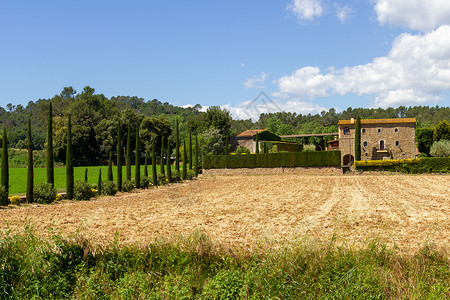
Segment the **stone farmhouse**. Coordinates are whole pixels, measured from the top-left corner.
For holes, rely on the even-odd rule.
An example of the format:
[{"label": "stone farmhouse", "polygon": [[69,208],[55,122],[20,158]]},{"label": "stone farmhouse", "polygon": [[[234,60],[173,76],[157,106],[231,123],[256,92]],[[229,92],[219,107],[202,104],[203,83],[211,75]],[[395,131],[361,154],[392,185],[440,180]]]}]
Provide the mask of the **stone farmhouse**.
[{"label": "stone farmhouse", "polygon": [[253,130],[247,130],[237,135],[231,142],[232,150],[236,150],[237,146],[242,146],[249,149],[251,153],[255,153],[256,149],[256,136],[258,133],[259,142],[268,141],[281,141],[281,138],[277,135],[273,133],[266,129],[255,129]]},{"label": "stone farmhouse", "polygon": [[[415,138],[415,130],[416,118],[398,118],[396,119],[361,119],[361,160],[403,159],[415,158],[417,153]],[[339,132],[339,149],[341,152],[341,160],[344,165],[350,164],[354,161],[355,151],[355,130],[356,120],[352,118],[351,120],[341,120],[338,122]]]}]

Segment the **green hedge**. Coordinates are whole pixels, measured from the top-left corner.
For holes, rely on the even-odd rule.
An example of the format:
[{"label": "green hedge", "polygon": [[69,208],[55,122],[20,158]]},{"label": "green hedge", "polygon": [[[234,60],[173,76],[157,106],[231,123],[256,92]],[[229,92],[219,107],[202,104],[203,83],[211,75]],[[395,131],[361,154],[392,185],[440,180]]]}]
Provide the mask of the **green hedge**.
[{"label": "green hedge", "polygon": [[308,167],[331,166],[341,166],[341,156],[340,151],[319,151],[317,152],[303,152],[281,153],[259,154],[227,155],[208,155],[203,157],[203,169],[228,168],[264,168],[287,167]]},{"label": "green hedge", "polygon": [[422,158],[407,160],[391,160],[369,161],[364,161],[356,162],[355,167],[360,170],[371,171],[395,171],[407,173],[421,173],[444,172],[450,172],[450,157],[426,157]]}]

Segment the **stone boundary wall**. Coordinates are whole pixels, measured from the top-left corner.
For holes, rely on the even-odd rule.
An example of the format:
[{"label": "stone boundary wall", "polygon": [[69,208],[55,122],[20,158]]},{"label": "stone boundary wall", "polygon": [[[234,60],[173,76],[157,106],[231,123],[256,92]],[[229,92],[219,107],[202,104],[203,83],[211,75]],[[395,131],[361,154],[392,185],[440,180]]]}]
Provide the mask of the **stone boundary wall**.
[{"label": "stone boundary wall", "polygon": [[279,175],[283,174],[292,175],[342,175],[342,169],[339,167],[297,167],[293,168],[248,168],[226,169],[204,169],[202,172],[203,176],[223,176],[246,175]]}]

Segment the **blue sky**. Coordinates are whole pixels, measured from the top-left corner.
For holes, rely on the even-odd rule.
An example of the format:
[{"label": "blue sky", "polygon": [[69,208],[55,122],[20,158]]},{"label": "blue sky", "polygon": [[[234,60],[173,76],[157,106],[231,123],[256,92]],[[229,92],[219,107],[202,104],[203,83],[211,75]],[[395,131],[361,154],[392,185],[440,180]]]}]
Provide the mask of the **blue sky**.
[{"label": "blue sky", "polygon": [[[199,104],[203,106],[220,105],[228,109],[238,118],[257,117],[257,112],[283,110],[301,113],[316,113],[333,107],[341,111],[349,107],[381,107],[405,105],[429,105],[450,106],[450,1],[442,0],[368,0],[340,1],[322,0],[172,1],[36,1],[2,0],[0,5],[0,106],[5,107],[7,103],[22,104],[59,94],[64,86],[72,86],[80,92],[86,84],[109,97],[120,95],[139,96],[147,100],[156,99],[178,105]],[[262,90],[272,99],[273,105],[249,104]]]}]

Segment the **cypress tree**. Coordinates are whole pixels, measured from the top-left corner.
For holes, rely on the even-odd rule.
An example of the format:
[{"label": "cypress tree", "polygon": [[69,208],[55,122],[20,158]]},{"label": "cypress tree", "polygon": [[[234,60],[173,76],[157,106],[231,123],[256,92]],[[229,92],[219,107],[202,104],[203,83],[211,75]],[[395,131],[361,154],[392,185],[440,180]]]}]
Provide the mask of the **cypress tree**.
[{"label": "cypress tree", "polygon": [[107,176],[107,180],[109,181],[113,181],[113,177],[112,160],[112,150],[109,155],[108,167]]},{"label": "cypress tree", "polygon": [[170,183],[172,180],[171,166],[170,161],[170,152],[169,139],[167,139],[167,146],[166,163],[167,175],[166,177],[169,181]]},{"label": "cypress tree", "polygon": [[102,193],[102,175],[101,168],[99,169],[98,184],[98,194],[101,195]]},{"label": "cypress tree", "polygon": [[355,161],[360,161],[361,159],[361,120],[359,116],[357,116],[355,128]]},{"label": "cypress tree", "polygon": [[189,169],[193,170],[193,164],[192,157],[193,159],[192,151],[193,147],[192,149],[192,135],[190,131],[189,134]]},{"label": "cypress tree", "polygon": [[28,165],[27,182],[26,195],[26,199],[27,203],[31,203],[34,201],[33,196],[34,185],[33,154],[33,147],[31,135],[31,119],[29,119],[28,122]]},{"label": "cypress tree", "polygon": [[183,139],[183,163],[182,174],[183,180],[186,180],[187,178],[187,156],[186,145],[186,141],[187,140]]},{"label": "cypress tree", "polygon": [[259,154],[259,141],[258,132],[256,135],[256,146],[255,153],[258,154]]},{"label": "cypress tree", "polygon": [[118,127],[117,146],[117,186],[119,191],[122,191],[122,156],[121,137],[121,124],[119,119],[118,123]]},{"label": "cypress tree", "polygon": [[[6,126],[3,131],[2,146],[2,151],[1,172],[1,185],[4,186],[7,195],[9,194],[9,167],[8,158],[7,141],[7,137]],[[6,197],[4,203],[0,203],[0,205],[8,205],[8,197]]]},{"label": "cypress tree", "polygon": [[160,173],[164,175],[165,174],[164,165],[165,167],[164,154],[164,138],[162,135],[161,140],[161,149],[160,166]]},{"label": "cypress tree", "polygon": [[144,176],[147,177],[148,177],[148,153],[149,152],[145,151],[145,157],[144,172]]},{"label": "cypress tree", "polygon": [[85,182],[88,182],[88,170],[86,167],[85,172],[85,178],[84,176]]},{"label": "cypress tree", "polygon": [[198,163],[199,165],[198,156],[198,143],[197,134],[195,137],[195,176],[198,177]]},{"label": "cypress tree", "polygon": [[177,172],[180,172],[179,159],[179,154],[180,156],[179,149],[180,145],[179,144],[179,130],[178,117],[176,120],[176,151],[175,156],[176,154],[175,161],[175,168]]},{"label": "cypress tree", "polygon": [[53,137],[52,116],[52,105],[50,102],[49,107],[48,123],[47,142],[47,183],[52,184],[50,185],[54,186],[54,171],[53,150]]},{"label": "cypress tree", "polygon": [[131,122],[129,119],[128,124],[127,145],[126,152],[126,178],[129,180],[131,180],[131,139]]},{"label": "cypress tree", "polygon": [[140,188],[140,146],[139,127],[139,119],[137,123],[136,134],[136,148],[135,167],[135,184],[136,188]]},{"label": "cypress tree", "polygon": [[152,146],[152,177],[153,181],[152,182],[154,186],[156,186],[158,185],[157,178],[156,158],[156,152],[155,139],[153,139]]},{"label": "cypress tree", "polygon": [[68,130],[67,137],[66,158],[66,195],[68,199],[73,199],[74,185],[74,177],[73,160],[72,147],[71,126],[71,117],[69,113],[68,120]]}]

